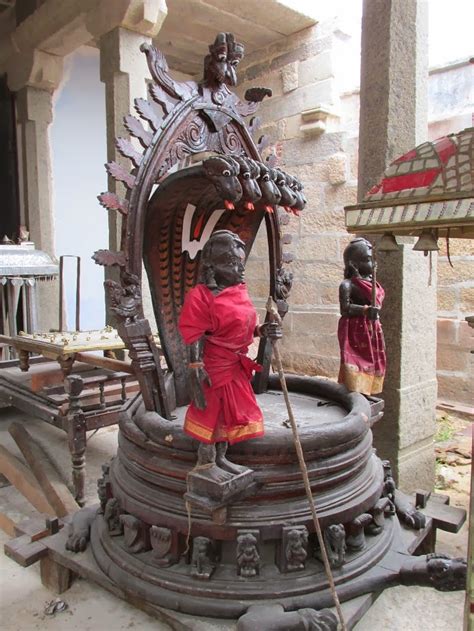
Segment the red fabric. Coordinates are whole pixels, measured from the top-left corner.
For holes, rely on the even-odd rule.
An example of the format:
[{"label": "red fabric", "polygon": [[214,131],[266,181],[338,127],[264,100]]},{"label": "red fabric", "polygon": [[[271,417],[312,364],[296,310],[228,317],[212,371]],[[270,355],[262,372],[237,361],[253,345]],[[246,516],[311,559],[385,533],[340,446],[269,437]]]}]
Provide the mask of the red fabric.
[{"label": "red fabric", "polygon": [[257,314],[248,294],[246,285],[244,283],[226,288],[215,296],[204,284],[198,284],[186,296],[179,321],[179,329],[186,344],[191,344],[205,335],[203,358],[204,365],[212,384],[211,388],[204,382],[203,388],[207,404],[206,410],[200,410],[192,403],[186,411],[184,431],[201,441],[209,443],[224,439],[231,443],[261,435],[263,435],[263,417],[250,384],[250,379],[254,370],[260,369],[259,365],[246,356],[249,346],[252,342],[257,321]]},{"label": "red fabric", "polygon": [[[364,315],[354,317],[342,316],[339,321],[338,330],[338,336],[341,354],[341,365],[369,376],[384,377],[386,366],[385,346],[382,328],[379,320],[371,321]],[[352,278],[351,282],[357,285],[369,304],[371,304],[372,282],[358,278]],[[376,306],[381,307],[384,299],[384,291],[381,285],[377,283],[376,290]]]}]

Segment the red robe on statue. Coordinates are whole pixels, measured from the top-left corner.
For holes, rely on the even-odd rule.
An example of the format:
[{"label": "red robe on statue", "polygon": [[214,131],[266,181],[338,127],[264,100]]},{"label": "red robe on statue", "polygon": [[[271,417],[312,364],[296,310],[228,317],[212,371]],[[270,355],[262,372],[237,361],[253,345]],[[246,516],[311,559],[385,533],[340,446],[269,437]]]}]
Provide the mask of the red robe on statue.
[{"label": "red robe on statue", "polygon": [[246,284],[229,286],[215,296],[205,284],[197,284],[186,296],[179,320],[179,329],[186,344],[192,344],[204,336],[203,363],[211,381],[211,387],[203,382],[203,389],[207,405],[204,410],[199,410],[192,402],[186,412],[184,430],[187,434],[205,443],[226,442],[233,443],[264,435],[263,416],[257,404],[250,382],[253,371],[261,367],[245,355],[252,342],[257,321],[257,314],[248,294]]},{"label": "red robe on statue", "polygon": [[[382,328],[379,320],[371,321],[364,315],[351,317],[343,316],[339,319],[338,336],[340,348],[341,360],[338,382],[344,384],[349,390],[369,395],[382,392],[386,365],[385,346]],[[367,304],[371,303],[372,287],[372,282],[355,277],[350,280],[356,285],[367,300]],[[384,290],[381,285],[376,283],[376,306],[381,307],[384,297]]]}]

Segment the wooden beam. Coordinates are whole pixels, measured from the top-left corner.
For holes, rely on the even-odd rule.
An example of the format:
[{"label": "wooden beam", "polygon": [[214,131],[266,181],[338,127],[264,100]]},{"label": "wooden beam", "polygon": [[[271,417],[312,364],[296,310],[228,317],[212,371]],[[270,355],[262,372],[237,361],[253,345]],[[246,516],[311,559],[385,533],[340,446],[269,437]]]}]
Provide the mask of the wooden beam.
[{"label": "wooden beam", "polygon": [[35,509],[50,516],[55,516],[55,512],[51,505],[46,498],[34,475],[20,460],[4,447],[0,444],[0,470],[17,490],[33,505]]},{"label": "wooden beam", "polygon": [[27,567],[35,563],[40,559],[48,555],[48,548],[46,547],[39,541],[31,542],[29,535],[23,535],[19,537],[11,540],[5,544],[4,549],[5,555],[15,561],[23,567]]},{"label": "wooden beam", "polygon": [[57,594],[60,594],[68,590],[73,580],[74,576],[71,570],[59,564],[48,556],[45,556],[40,559],[40,575],[43,586]]},{"label": "wooden beam", "polygon": [[97,356],[98,355],[92,355],[82,352],[75,353],[75,361],[78,361],[98,367],[121,372],[125,372],[129,374],[135,374],[130,363],[120,360]]},{"label": "wooden beam", "polygon": [[78,510],[78,505],[66,485],[60,478],[57,471],[49,460],[45,452],[24,427],[21,423],[14,422],[9,427],[9,431],[23,454],[46,497],[48,501],[54,509],[56,516],[63,517]]},{"label": "wooden beam", "polygon": [[16,534],[16,526],[15,522],[8,517],[5,513],[0,513],[0,529],[4,531],[8,535],[13,538]]}]

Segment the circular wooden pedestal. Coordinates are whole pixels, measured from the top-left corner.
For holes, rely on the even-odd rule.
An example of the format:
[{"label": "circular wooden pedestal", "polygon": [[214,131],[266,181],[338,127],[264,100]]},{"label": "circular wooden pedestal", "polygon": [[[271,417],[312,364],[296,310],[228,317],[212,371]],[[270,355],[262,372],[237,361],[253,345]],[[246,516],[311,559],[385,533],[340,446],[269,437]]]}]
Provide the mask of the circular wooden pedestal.
[{"label": "circular wooden pedestal", "polygon": [[[265,418],[265,437],[236,444],[227,451],[229,460],[253,469],[254,485],[217,514],[185,503],[186,476],[194,468],[198,443],[183,434],[181,420],[185,410],[177,409],[178,420],[168,421],[136,404],[121,419],[118,454],[106,471],[102,485],[103,513],[94,522],[91,541],[94,555],[101,569],[121,588],[154,604],[193,614],[220,617],[238,617],[256,602],[279,602],[287,609],[331,606],[331,600],[300,472],[282,393],[274,389],[257,397]],[[359,584],[355,592],[362,593],[359,582],[390,550],[399,527],[397,517],[389,516],[382,527],[370,522],[383,491],[384,473],[382,464],[372,448],[371,409],[367,399],[331,382],[311,378],[289,377],[291,398],[319,517],[332,556],[334,577],[343,599],[353,597],[355,582]],[[248,560],[242,561],[242,544],[247,541]],[[293,556],[291,544],[296,539],[297,553]],[[379,509],[377,522],[384,521]],[[362,515],[366,528],[360,525]]]}]

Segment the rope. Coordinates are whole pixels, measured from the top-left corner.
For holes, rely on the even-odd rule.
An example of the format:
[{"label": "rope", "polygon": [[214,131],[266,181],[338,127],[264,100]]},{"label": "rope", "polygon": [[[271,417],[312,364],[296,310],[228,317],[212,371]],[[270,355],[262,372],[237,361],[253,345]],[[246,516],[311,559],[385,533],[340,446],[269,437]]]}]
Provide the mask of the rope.
[{"label": "rope", "polygon": [[450,232],[451,228],[449,227],[448,226],[446,237],[446,241],[447,257],[449,264],[451,268],[454,268],[454,266],[451,260],[450,251],[450,240],[449,242],[450,236]]},{"label": "rope", "polygon": [[187,519],[188,527],[186,539],[186,547],[184,551],[182,556],[184,556],[185,557],[188,553],[190,549],[190,545],[191,527],[192,526],[191,519],[191,504],[187,501],[186,500],[185,505],[187,513]]},{"label": "rope", "polygon": [[[186,500],[185,505],[187,513],[187,524],[186,547],[182,555],[182,556],[186,556],[190,549],[191,530],[192,526],[191,512],[192,508],[190,502]],[[196,464],[191,471],[189,471],[186,477],[193,471],[206,470],[212,468],[216,464],[211,462],[211,463],[200,464]]]},{"label": "rope", "polygon": [[[316,533],[320,548],[326,575],[328,580],[330,589],[335,605],[340,622],[342,631],[347,631],[347,630],[340,602],[337,593],[326,549],[316,508],[311,489],[307,468],[301,443],[289,396],[277,339],[273,344],[273,351],[276,365],[288,413],[300,467]],[[280,318],[271,305],[271,297],[267,305],[267,309],[271,314],[281,322]]]}]

